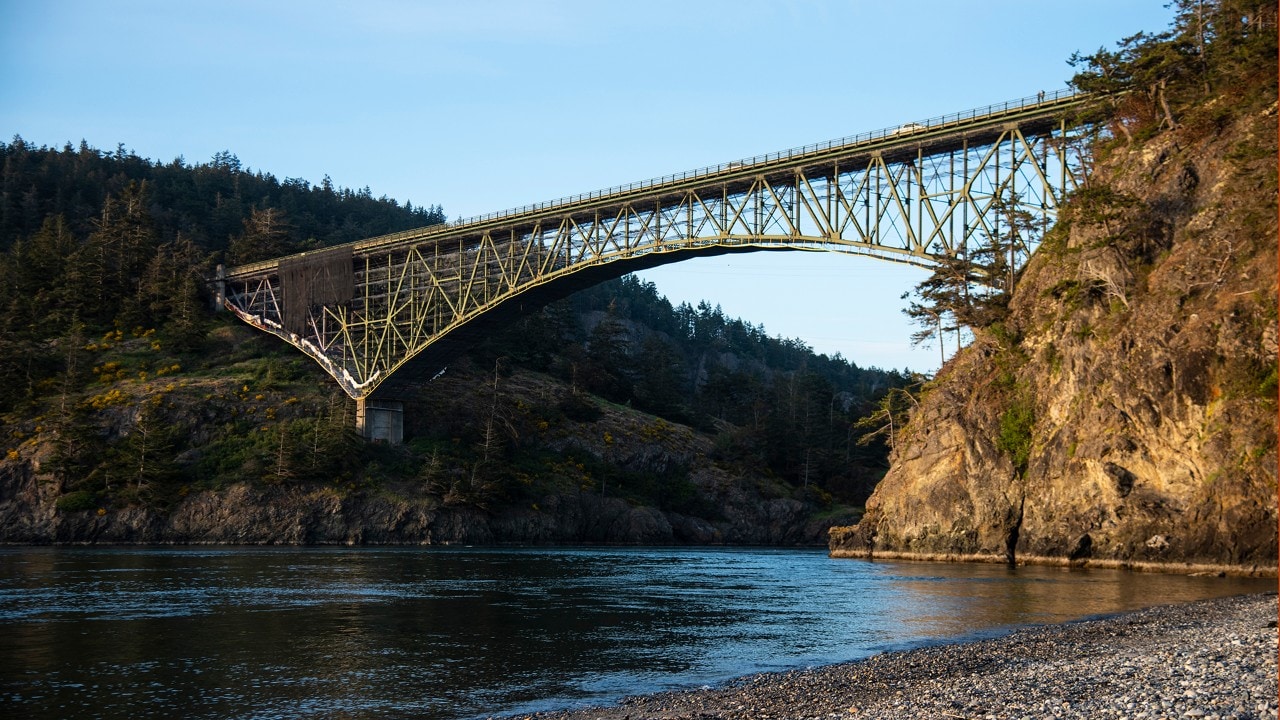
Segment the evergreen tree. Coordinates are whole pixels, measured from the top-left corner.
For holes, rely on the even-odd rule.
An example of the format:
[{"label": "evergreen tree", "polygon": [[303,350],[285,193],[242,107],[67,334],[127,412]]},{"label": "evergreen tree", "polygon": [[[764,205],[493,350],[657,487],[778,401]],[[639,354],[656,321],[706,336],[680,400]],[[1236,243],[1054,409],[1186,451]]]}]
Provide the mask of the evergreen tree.
[{"label": "evergreen tree", "polygon": [[982,309],[982,302],[995,294],[1012,295],[1018,272],[1038,242],[1042,232],[1034,215],[1023,207],[1019,198],[1007,192],[994,198],[988,213],[993,222],[984,226],[980,233],[982,240],[972,252],[972,259],[978,281],[989,291],[982,296],[975,310],[975,325],[984,324],[980,322],[987,313]]},{"label": "evergreen tree", "polygon": [[138,287],[138,304],[147,312],[148,326],[159,326],[163,335],[177,350],[184,351],[195,349],[203,337],[208,320],[202,271],[206,264],[204,255],[196,245],[180,233],[175,239],[160,246],[144,271]]},{"label": "evergreen tree", "polygon": [[[914,291],[918,300],[913,300],[903,312],[921,328],[911,335],[912,344],[917,345],[936,338],[945,363],[945,332],[956,332],[958,346],[961,327],[972,329],[979,320],[976,313],[979,297],[974,292],[973,286],[979,279],[978,269],[972,259],[959,253],[939,258],[930,276],[917,285]],[[910,293],[901,296],[906,300]]]},{"label": "evergreen tree", "polygon": [[88,323],[101,327],[109,327],[114,323],[129,327],[142,323],[145,318],[138,301],[138,289],[144,269],[159,245],[145,202],[147,191],[145,183],[130,183],[120,195],[108,196],[88,238],[73,254],[68,262],[63,298],[66,309]]},{"label": "evergreen tree", "polygon": [[228,262],[234,266],[287,255],[296,251],[296,245],[291,236],[292,228],[282,210],[270,207],[252,209],[249,217],[244,220],[242,233],[230,240]]},{"label": "evergreen tree", "polygon": [[61,215],[46,217],[40,230],[28,240],[18,240],[0,260],[6,282],[0,288],[0,299],[17,315],[9,320],[14,327],[24,327],[30,337],[43,337],[68,327],[70,315],[61,301],[66,282],[68,259],[75,253],[77,242]]},{"label": "evergreen tree", "polygon": [[157,490],[177,474],[174,459],[178,428],[166,421],[162,411],[162,400],[160,396],[151,396],[138,405],[131,424],[121,442],[114,446],[108,456],[108,461],[116,465],[114,474],[125,486],[131,497],[140,500],[155,499]]},{"label": "evergreen tree", "polygon": [[1120,132],[1129,144],[1134,142],[1137,128],[1145,132],[1177,127],[1179,107],[1188,107],[1216,88],[1260,86],[1247,80],[1257,77],[1275,77],[1277,51],[1277,9],[1275,3],[1262,0],[1174,0],[1175,18],[1171,29],[1161,33],[1138,33],[1121,40],[1116,50],[1101,49],[1087,56],[1077,52],[1068,61],[1077,71],[1070,84],[1082,91],[1106,94],[1109,99],[1107,118],[1112,129]]},{"label": "evergreen tree", "polygon": [[587,344],[585,370],[585,385],[590,391],[617,402],[628,401],[632,397],[631,365],[628,353],[629,341],[627,329],[618,319],[616,305],[611,303],[604,316],[591,331]]},{"label": "evergreen tree", "polygon": [[685,414],[681,408],[685,396],[684,389],[687,383],[682,360],[677,349],[668,341],[656,334],[649,334],[643,341],[634,363],[639,375],[635,387],[637,405],[643,409],[660,415],[680,417]]},{"label": "evergreen tree", "polygon": [[911,413],[918,405],[913,389],[920,387],[918,382],[911,386],[890,388],[880,396],[872,412],[862,416],[853,424],[853,428],[862,431],[857,440],[859,445],[864,446],[881,439],[885,441],[890,449],[896,447],[899,432],[909,419]]},{"label": "evergreen tree", "polygon": [[[943,338],[949,332],[956,333],[958,350],[962,329],[980,331],[1002,320],[1006,316],[1008,300],[1012,295],[1018,273],[1042,234],[1035,215],[1022,207],[1018,198],[1009,192],[993,198],[988,214],[989,224],[984,224],[979,232],[980,241],[966,256],[962,253],[939,258],[930,276],[914,287],[915,298],[903,312],[921,328],[911,335],[913,345],[938,339],[942,363],[946,360]],[[901,296],[907,300],[912,293]]]}]

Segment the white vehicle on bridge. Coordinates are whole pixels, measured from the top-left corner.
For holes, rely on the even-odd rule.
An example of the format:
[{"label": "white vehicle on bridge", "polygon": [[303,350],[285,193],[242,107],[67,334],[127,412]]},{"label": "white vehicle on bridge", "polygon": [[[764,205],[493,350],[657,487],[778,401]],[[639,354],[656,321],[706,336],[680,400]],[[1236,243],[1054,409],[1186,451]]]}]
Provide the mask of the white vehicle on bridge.
[{"label": "white vehicle on bridge", "polygon": [[926,126],[921,124],[912,122],[901,125],[895,130],[889,133],[889,137],[895,137],[913,134],[926,130]]}]

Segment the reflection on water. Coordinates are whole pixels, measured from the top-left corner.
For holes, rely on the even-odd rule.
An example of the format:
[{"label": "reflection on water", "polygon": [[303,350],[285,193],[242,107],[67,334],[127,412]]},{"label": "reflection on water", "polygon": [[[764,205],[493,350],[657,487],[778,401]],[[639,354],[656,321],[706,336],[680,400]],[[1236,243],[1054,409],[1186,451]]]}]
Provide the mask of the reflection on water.
[{"label": "reflection on water", "polygon": [[1273,590],[1275,581],[1130,574],[1113,571],[830,560],[822,552],[718,549],[10,549],[0,550],[0,707],[5,715],[37,718],[240,717],[392,717],[461,718],[609,701],[628,694],[715,682],[754,672],[837,662],[907,645],[1217,595]]}]

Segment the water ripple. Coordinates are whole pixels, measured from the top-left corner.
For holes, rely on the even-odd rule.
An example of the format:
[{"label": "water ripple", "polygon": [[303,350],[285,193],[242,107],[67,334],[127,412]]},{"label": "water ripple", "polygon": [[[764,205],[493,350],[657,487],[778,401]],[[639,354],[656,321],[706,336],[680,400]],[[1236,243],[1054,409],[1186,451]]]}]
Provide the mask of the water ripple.
[{"label": "water ripple", "polygon": [[0,705],[22,718],[180,716],[199,718],[406,717],[453,719],[602,702],[641,692],[718,683],[737,675],[839,662],[888,649],[1152,604],[1270,588],[1269,581],[1126,574],[1121,572],[835,561],[816,551],[709,549],[628,549],[214,548],[127,549],[0,548]]}]

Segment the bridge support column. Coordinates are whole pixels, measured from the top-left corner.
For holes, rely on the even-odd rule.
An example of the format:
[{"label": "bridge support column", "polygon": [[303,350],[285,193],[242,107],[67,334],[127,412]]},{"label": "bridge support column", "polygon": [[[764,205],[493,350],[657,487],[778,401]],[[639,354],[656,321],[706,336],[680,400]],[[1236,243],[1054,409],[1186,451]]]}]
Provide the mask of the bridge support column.
[{"label": "bridge support column", "polygon": [[226,287],[226,270],[223,264],[216,265],[215,288],[215,295],[213,302],[215,312],[225,311]]},{"label": "bridge support column", "polygon": [[366,441],[383,442],[394,445],[403,443],[403,426],[404,406],[402,401],[365,398],[357,400],[356,422],[357,430]]}]

